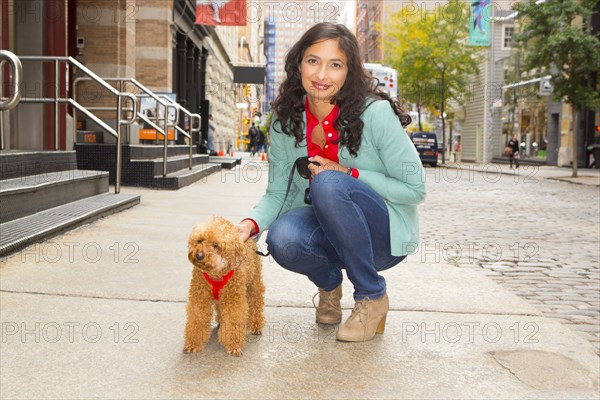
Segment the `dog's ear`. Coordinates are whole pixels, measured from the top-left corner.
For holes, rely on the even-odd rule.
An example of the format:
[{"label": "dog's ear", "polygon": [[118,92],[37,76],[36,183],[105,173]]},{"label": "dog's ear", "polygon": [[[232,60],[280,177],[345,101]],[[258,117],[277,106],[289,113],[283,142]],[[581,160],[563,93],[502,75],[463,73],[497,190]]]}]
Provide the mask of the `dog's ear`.
[{"label": "dog's ear", "polygon": [[228,226],[224,227],[222,240],[227,243],[230,244],[234,245],[238,248],[242,243],[239,236],[239,232],[237,228],[231,224],[230,225],[232,226]]},{"label": "dog's ear", "polygon": [[205,222],[200,222],[202,223],[199,223],[193,227],[188,240],[191,245],[192,240],[193,241],[197,241],[201,236],[203,231],[205,230],[206,224]]},{"label": "dog's ear", "polygon": [[220,216],[213,216],[211,220],[211,224],[219,233],[219,241],[226,243],[231,243],[231,244],[240,242],[239,237],[239,231],[232,222],[227,219]]}]

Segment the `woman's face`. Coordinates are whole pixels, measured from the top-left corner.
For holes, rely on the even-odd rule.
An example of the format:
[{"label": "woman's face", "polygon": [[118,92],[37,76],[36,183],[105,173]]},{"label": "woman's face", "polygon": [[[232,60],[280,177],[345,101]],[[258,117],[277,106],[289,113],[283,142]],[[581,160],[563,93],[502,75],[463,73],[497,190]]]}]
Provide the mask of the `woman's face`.
[{"label": "woman's face", "polygon": [[344,84],[348,73],[347,60],[346,55],[339,46],[337,39],[329,39],[314,44],[306,49],[303,55],[300,67],[301,78],[303,87],[307,93],[309,100],[313,102],[324,101],[329,102],[331,98],[337,94]]}]

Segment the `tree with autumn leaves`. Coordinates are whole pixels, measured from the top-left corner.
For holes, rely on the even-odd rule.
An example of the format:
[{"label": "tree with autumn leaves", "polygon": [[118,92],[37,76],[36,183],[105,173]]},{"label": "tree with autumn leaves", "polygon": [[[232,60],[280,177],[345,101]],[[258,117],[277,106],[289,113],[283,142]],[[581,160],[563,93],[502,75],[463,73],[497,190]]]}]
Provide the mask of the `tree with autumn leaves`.
[{"label": "tree with autumn leaves", "polygon": [[[417,110],[419,129],[422,130],[421,111],[425,109],[439,111],[442,122],[442,139],[446,147],[445,128],[445,108],[450,100],[459,104],[464,103],[468,79],[478,73],[476,54],[481,49],[467,45],[470,11],[468,4],[458,0],[451,0],[437,13],[414,13],[412,7],[403,7],[390,17],[390,23],[383,27],[386,38],[384,45],[385,62],[398,71],[400,96],[405,100],[416,105]],[[442,163],[446,161],[442,153]]]},{"label": "tree with autumn leaves", "polygon": [[[439,109],[444,124],[443,114],[445,106],[450,99],[459,104],[463,103],[467,79],[477,73],[476,55],[482,48],[468,46],[467,42],[470,11],[469,5],[457,0],[450,0],[439,13],[414,13],[412,7],[404,7],[392,17],[390,23],[383,27],[386,37],[385,45],[386,62],[398,71],[401,95],[407,101],[416,105],[420,115],[422,109]],[[519,30],[514,37],[525,55],[523,69],[537,72],[537,76],[551,75],[554,99],[569,104],[575,120],[578,111],[600,108],[600,96],[596,83],[600,66],[600,37],[591,31],[590,19],[597,8],[598,0],[556,0],[532,1],[516,3],[514,7],[518,14]],[[577,160],[576,120],[571,125],[571,139],[572,159]],[[577,162],[573,162],[573,177],[577,177]]]},{"label": "tree with autumn leaves", "polygon": [[577,137],[576,133],[577,121],[577,112],[600,107],[600,96],[597,85],[594,88],[594,82],[600,69],[600,39],[597,32],[592,33],[590,19],[597,8],[598,0],[561,0],[554,1],[519,3],[514,7],[518,14],[520,29],[515,38],[525,55],[525,70],[537,70],[537,76],[550,75],[553,88],[553,98],[558,101],[563,101],[570,105],[573,118],[571,126],[571,143],[573,166],[572,176],[577,178]]}]

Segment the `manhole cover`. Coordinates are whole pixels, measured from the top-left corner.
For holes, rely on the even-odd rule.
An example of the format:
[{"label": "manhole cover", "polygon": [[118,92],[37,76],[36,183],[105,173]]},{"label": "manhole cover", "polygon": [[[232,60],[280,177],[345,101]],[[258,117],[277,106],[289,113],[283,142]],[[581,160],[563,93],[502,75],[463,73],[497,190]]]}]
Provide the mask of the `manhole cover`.
[{"label": "manhole cover", "polygon": [[525,384],[540,390],[564,390],[568,389],[585,390],[598,390],[598,379],[593,377],[591,373],[582,365],[576,361],[560,354],[549,352],[531,350],[533,351],[506,351],[492,352],[491,354],[498,363],[508,370],[518,379]]}]

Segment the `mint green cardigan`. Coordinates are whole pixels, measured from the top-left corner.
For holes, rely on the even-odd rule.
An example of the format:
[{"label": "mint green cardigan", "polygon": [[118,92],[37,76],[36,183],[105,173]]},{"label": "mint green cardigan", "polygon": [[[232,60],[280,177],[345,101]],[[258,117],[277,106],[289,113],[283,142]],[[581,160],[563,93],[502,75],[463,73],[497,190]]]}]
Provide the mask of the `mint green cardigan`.
[{"label": "mint green cardigan", "polygon": [[[392,255],[399,256],[413,253],[417,248],[419,240],[419,222],[417,206],[425,198],[425,184],[423,168],[414,145],[404,130],[398,118],[387,101],[378,100],[368,107],[361,117],[364,125],[360,148],[356,157],[352,157],[345,146],[340,146],[338,154],[340,165],[359,169],[359,180],[373,189],[385,200],[389,213]],[[248,216],[257,223],[261,232],[266,231],[276,218],[284,200],[291,168],[297,158],[307,155],[306,138],[301,142],[299,147],[295,147],[295,138],[282,133],[280,123],[274,115],[270,133],[270,144],[268,153],[269,165],[268,185],[265,194]],[[295,173],[288,197],[280,215],[294,208],[307,206],[304,202],[304,194],[309,182]]]}]

